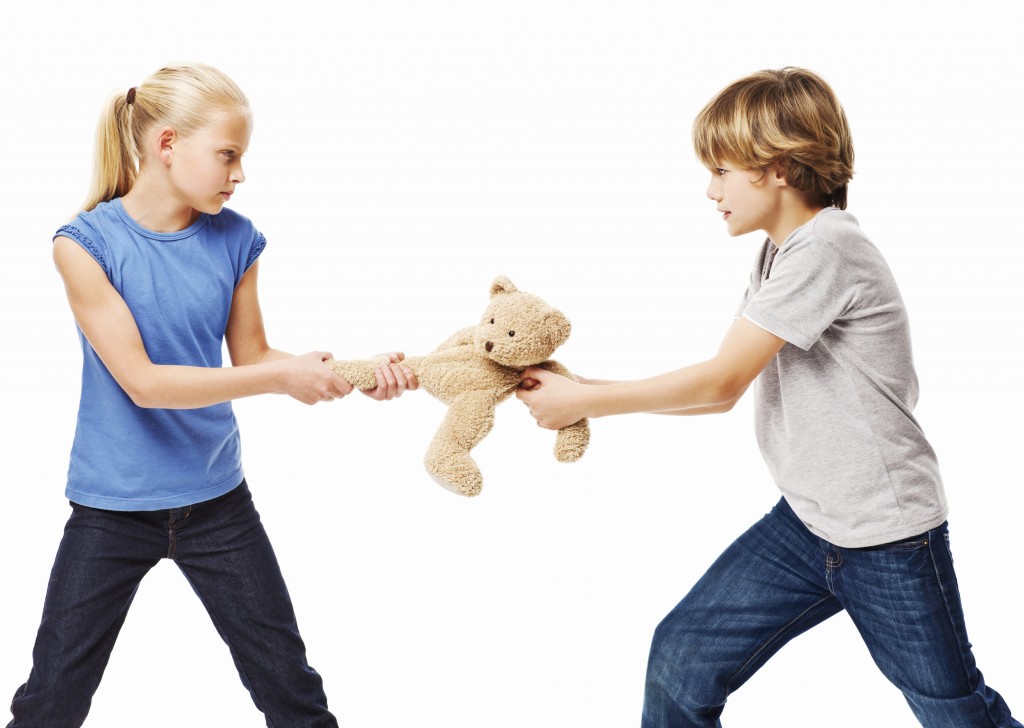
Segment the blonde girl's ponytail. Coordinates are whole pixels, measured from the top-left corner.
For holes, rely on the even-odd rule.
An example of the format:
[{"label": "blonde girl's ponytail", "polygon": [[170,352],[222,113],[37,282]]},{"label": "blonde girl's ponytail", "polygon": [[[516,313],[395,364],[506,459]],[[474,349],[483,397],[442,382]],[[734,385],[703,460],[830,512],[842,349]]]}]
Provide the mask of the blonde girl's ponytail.
[{"label": "blonde girl's ponytail", "polygon": [[125,195],[132,188],[144,159],[146,133],[156,125],[172,127],[178,134],[186,137],[228,115],[250,115],[248,99],[238,86],[222,72],[208,65],[192,63],[167,66],[158,70],[137,87],[111,94],[103,108],[96,132],[94,167],[89,193],[82,209],[89,212],[99,204]]},{"label": "blonde girl's ponytail", "polygon": [[135,182],[138,166],[138,157],[132,135],[130,117],[135,99],[135,88],[127,92],[121,91],[111,94],[104,106],[96,129],[93,171],[88,195],[83,207],[84,211],[92,210],[97,204],[125,195]]}]

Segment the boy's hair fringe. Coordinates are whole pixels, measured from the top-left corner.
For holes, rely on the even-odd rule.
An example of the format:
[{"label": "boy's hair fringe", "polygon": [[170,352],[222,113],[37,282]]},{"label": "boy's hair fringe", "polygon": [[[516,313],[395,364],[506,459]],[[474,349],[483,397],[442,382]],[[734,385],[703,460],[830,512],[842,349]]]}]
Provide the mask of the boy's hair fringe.
[{"label": "boy's hair fringe", "polygon": [[112,93],[103,108],[96,131],[95,158],[89,193],[83,207],[86,212],[100,203],[125,195],[131,188],[137,176],[145,134],[155,125],[166,125],[186,137],[226,115],[249,113],[249,100],[233,80],[217,69],[205,64],[182,64],[166,66],[155,72],[139,86]]},{"label": "boy's hair fringe", "polygon": [[763,70],[737,80],[718,93],[695,118],[692,133],[696,156],[707,168],[713,169],[725,163],[752,170],[778,165],[790,186],[802,192],[811,204],[846,209],[848,184],[853,175],[854,154],[851,134],[845,113],[834,92],[824,79],[809,70],[793,67],[785,67],[777,70]]}]

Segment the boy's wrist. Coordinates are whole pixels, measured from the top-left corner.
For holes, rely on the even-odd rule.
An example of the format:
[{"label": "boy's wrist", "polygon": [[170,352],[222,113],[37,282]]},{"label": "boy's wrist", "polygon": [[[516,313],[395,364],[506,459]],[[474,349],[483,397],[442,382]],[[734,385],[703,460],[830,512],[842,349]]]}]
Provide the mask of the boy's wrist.
[{"label": "boy's wrist", "polygon": [[608,414],[607,407],[602,395],[606,392],[608,388],[603,386],[587,383],[581,383],[581,394],[579,404],[583,417],[592,418],[596,418],[604,416]]}]

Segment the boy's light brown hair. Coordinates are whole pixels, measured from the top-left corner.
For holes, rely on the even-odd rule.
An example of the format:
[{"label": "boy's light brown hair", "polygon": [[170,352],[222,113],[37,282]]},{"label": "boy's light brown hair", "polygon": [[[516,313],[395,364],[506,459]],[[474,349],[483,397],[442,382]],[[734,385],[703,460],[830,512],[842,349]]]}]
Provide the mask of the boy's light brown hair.
[{"label": "boy's light brown hair", "polygon": [[802,68],[787,67],[777,70],[762,70],[734,82],[717,94],[698,115],[693,124],[693,141],[697,157],[708,169],[715,169],[723,163],[754,170],[778,165],[790,186],[802,192],[810,204],[846,209],[848,184],[853,174],[854,155],[851,135],[844,111],[831,87],[819,75]]}]

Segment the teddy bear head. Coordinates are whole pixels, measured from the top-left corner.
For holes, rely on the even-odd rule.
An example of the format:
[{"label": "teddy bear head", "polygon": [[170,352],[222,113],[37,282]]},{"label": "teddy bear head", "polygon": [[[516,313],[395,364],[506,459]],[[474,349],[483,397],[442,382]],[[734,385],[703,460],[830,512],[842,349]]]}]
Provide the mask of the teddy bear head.
[{"label": "teddy bear head", "polygon": [[491,299],[474,333],[474,346],[479,352],[502,365],[518,368],[539,364],[548,360],[556,349],[567,340],[571,329],[568,319],[560,312],[535,295],[519,290],[507,277],[499,276],[493,281],[490,292]]}]

